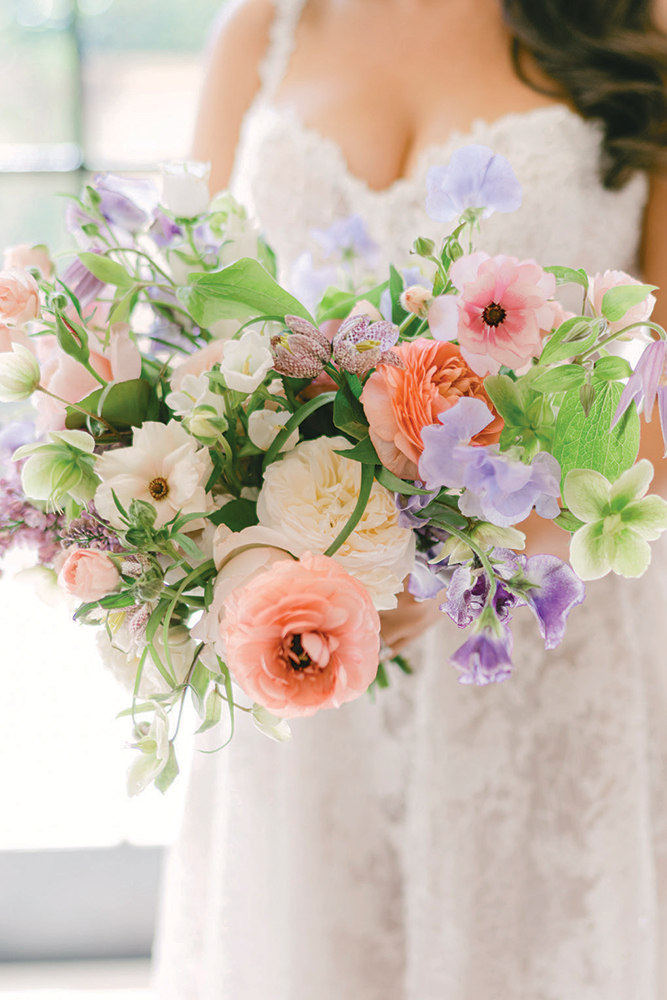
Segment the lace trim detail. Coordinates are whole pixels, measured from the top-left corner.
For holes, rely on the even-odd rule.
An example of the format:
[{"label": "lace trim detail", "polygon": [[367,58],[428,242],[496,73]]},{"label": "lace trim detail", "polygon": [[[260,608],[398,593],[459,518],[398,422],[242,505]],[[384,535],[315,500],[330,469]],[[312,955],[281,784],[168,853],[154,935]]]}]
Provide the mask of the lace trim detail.
[{"label": "lace trim detail", "polygon": [[285,75],[295,46],[297,28],[306,0],[274,0],[275,8],[275,15],[270,30],[268,47],[259,68],[259,73],[262,86],[255,102],[269,101],[273,98]]}]

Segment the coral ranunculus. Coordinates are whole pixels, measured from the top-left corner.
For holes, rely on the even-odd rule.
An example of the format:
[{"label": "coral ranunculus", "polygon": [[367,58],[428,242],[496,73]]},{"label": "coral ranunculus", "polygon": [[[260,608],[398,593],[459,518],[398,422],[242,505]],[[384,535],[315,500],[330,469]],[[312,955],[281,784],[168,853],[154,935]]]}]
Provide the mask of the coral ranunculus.
[{"label": "coral ranunculus", "polygon": [[[419,338],[414,341],[397,346],[394,350],[404,363],[405,369],[380,365],[367,381],[361,398],[370,427],[370,437],[383,464],[398,477],[414,480],[418,478],[418,464],[423,448],[421,433],[423,427],[438,423],[438,415],[454,406],[461,397],[480,398],[495,415],[494,409],[480,378],[468,367],[458,347],[448,343]],[[495,443],[499,438],[503,425],[502,418],[496,414],[496,419],[472,440],[474,444],[485,445]]]},{"label": "coral ranunculus", "polygon": [[285,718],[311,715],[323,708],[333,708],[361,696],[375,678],[378,666],[380,620],[366,589],[330,557],[305,553],[299,561],[287,560],[279,562],[250,580],[246,586],[235,589],[225,602],[225,614],[221,627],[221,636],[226,648],[228,666],[238,684],[248,696],[278,716]]}]

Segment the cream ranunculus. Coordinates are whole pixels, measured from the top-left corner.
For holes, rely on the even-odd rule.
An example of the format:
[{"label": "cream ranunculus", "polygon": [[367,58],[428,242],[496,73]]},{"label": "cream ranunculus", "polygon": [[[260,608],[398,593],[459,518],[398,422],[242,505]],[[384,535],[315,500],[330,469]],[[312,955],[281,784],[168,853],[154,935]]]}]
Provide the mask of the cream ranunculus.
[{"label": "cream ranunculus", "polygon": [[[257,512],[261,525],[275,529],[285,536],[295,554],[306,552],[324,553],[347,522],[356,504],[359,491],[361,468],[360,464],[335,452],[352,447],[345,438],[322,438],[301,443],[278,462],[272,463],[265,472],[265,481],[258,500]],[[403,589],[402,582],[414,566],[414,538],[411,530],[399,527],[394,494],[375,482],[366,509],[357,527],[333,557],[351,574],[367,587],[377,609],[382,610],[394,608],[397,602],[396,595]]]},{"label": "cream ranunculus", "polygon": [[198,442],[190,436],[178,421],[172,420],[167,425],[149,420],[135,430],[132,447],[108,451],[97,459],[95,470],[102,481],[95,495],[95,504],[99,513],[117,528],[124,525],[113,497],[113,492],[127,512],[133,498],[153,504],[157,512],[155,527],[160,528],[177,514],[204,512],[211,508],[211,498],[205,492],[204,488],[212,468],[207,449],[198,447]]}]

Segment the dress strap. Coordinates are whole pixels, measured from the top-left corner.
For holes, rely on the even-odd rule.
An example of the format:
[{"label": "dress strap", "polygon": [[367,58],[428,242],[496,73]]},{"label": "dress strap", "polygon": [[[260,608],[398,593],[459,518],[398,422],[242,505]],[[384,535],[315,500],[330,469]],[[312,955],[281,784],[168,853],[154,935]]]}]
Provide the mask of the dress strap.
[{"label": "dress strap", "polygon": [[271,27],[267,49],[259,69],[261,84],[260,97],[271,100],[279,87],[286,73],[295,44],[297,28],[306,0],[274,0],[275,14]]}]

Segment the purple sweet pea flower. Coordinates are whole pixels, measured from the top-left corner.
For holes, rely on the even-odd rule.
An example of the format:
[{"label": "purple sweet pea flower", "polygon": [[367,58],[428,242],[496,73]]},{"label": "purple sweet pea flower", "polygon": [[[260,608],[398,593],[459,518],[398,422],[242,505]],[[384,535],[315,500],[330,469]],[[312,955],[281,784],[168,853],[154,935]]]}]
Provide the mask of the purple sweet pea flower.
[{"label": "purple sweet pea flower", "polygon": [[100,212],[111,226],[130,233],[137,233],[149,223],[158,201],[157,189],[152,181],[122,177],[109,173],[97,175],[93,180],[92,185],[101,198]]},{"label": "purple sweet pea flower", "polygon": [[450,657],[450,663],[460,671],[459,682],[465,684],[484,685],[505,680],[510,676],[513,667],[511,656],[513,645],[512,634],[507,626],[498,621],[485,623]]},{"label": "purple sweet pea flower", "polygon": [[442,486],[453,488],[461,488],[465,485],[464,476],[467,453],[463,453],[462,457],[458,457],[457,449],[468,444],[472,438],[483,430],[494,418],[489,409],[483,401],[472,397],[461,397],[455,405],[438,415],[439,423],[422,428],[422,438],[424,449],[419,462],[420,477],[429,489],[435,489]]},{"label": "purple sweet pea flower", "polygon": [[[94,301],[105,286],[105,283],[92,274],[77,256],[66,269],[63,275],[63,282],[77,298],[82,308],[84,308]],[[91,249],[91,252],[100,254],[101,250]]]},{"label": "purple sweet pea flower", "polygon": [[666,456],[667,454],[667,341],[657,340],[647,346],[643,352],[632,375],[623,390],[611,427],[615,427],[634,399],[638,409],[643,400],[645,420],[650,423],[657,396],[659,415]]},{"label": "purple sweet pea flower", "polygon": [[585,588],[583,583],[568,564],[551,554],[539,554],[528,558],[518,557],[523,564],[523,570],[528,583],[534,584],[534,589],[525,590],[525,600],[537,619],[541,634],[545,642],[545,649],[551,649],[557,647],[564,637],[566,622],[568,616],[573,607],[582,603],[585,597]]},{"label": "purple sweet pea flower", "polygon": [[522,200],[522,188],[508,161],[485,146],[470,145],[458,150],[453,154],[448,165],[431,167],[427,174],[427,188],[426,211],[431,218],[439,222],[448,222],[461,215],[466,208],[484,208],[482,218],[488,218],[494,211],[511,212],[519,208]]},{"label": "purple sweet pea flower", "polygon": [[397,342],[399,335],[399,327],[386,320],[373,322],[368,315],[348,317],[341,325],[333,339],[333,354],[335,362],[344,370],[359,375],[363,374],[379,364],[389,364],[403,368],[405,363],[391,349]]},{"label": "purple sweet pea flower", "polygon": [[311,234],[323,249],[327,256],[337,255],[343,260],[359,257],[364,260],[368,267],[372,269],[378,264],[379,247],[372,239],[369,234],[365,223],[361,216],[353,215],[348,218],[336,220],[330,227],[324,230],[312,230]]},{"label": "purple sweet pea flower", "polygon": [[166,215],[158,207],[154,212],[154,217],[148,231],[156,245],[162,248],[170,245],[174,240],[182,235],[182,230]]},{"label": "purple sweet pea flower", "polygon": [[310,312],[314,311],[328,287],[336,285],[338,278],[337,268],[333,266],[318,268],[314,265],[312,253],[306,250],[295,260],[290,273],[289,284],[289,289],[306,307]]},{"label": "purple sweet pea flower", "polygon": [[[445,602],[440,607],[458,627],[465,628],[481,615],[487,602],[492,583],[483,569],[474,570],[467,564],[458,567],[452,575]],[[521,598],[506,588],[501,579],[509,580],[521,567],[518,556],[513,551],[504,549],[494,549],[491,554],[495,564],[494,568],[497,575],[493,600],[493,605],[497,617],[502,623],[511,619],[511,610],[525,603]]]},{"label": "purple sweet pea flower", "polygon": [[[427,522],[426,519],[419,517],[419,511],[423,510],[438,495],[439,489],[425,494],[413,494],[408,496],[401,494],[396,494],[396,507],[399,513],[398,520],[399,527],[406,528],[423,528]],[[424,488],[424,484],[417,480],[414,485],[418,488]]]},{"label": "purple sweet pea flower", "polygon": [[463,483],[466,489],[459,503],[460,512],[469,517],[476,517],[502,527],[508,527],[526,519],[534,507],[538,515],[550,519],[556,517],[561,512],[557,501],[560,494],[560,465],[550,453],[540,452],[533,459],[530,465],[510,458],[492,448],[459,447],[454,450],[454,456],[465,464]]},{"label": "purple sweet pea flower", "polygon": [[[417,601],[435,599],[447,584],[449,573],[443,572],[429,562],[429,553],[416,553],[415,563],[412,571],[408,577],[407,590]],[[445,564],[440,562],[441,567]]]}]

